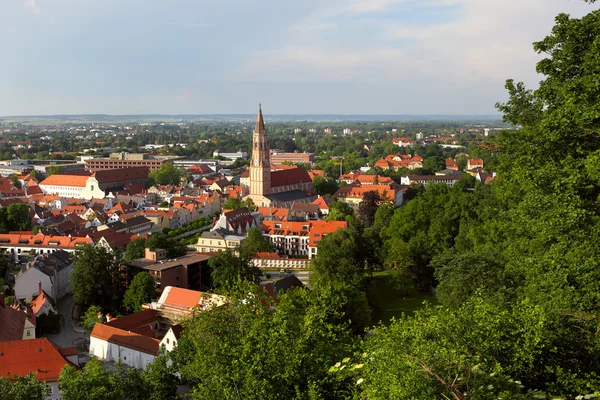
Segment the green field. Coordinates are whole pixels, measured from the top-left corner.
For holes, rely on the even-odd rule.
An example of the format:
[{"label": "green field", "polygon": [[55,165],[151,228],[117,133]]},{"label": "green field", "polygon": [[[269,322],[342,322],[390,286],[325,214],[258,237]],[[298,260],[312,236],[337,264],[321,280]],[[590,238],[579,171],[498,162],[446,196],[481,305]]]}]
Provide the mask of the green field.
[{"label": "green field", "polygon": [[406,291],[399,291],[396,286],[395,279],[391,272],[379,272],[373,274],[373,294],[375,301],[375,305],[373,308],[373,321],[376,325],[380,321],[386,324],[394,317],[399,318],[403,313],[409,315],[418,309],[424,307],[423,301],[427,301],[430,305],[438,305],[437,299],[432,292],[424,292],[413,289]]}]

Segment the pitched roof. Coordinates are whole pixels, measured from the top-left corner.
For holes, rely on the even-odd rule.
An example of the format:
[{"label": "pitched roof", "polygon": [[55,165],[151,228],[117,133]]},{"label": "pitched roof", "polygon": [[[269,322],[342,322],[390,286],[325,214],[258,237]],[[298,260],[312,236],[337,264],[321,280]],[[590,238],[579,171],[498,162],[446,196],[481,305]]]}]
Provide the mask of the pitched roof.
[{"label": "pitched roof", "polygon": [[145,353],[153,355],[158,355],[160,341],[157,339],[111,326],[106,324],[96,323],[90,335],[92,337]]},{"label": "pitched roof", "polygon": [[170,286],[164,287],[164,289],[158,302],[163,307],[167,307],[188,310],[198,306],[202,309],[207,309],[213,306],[218,306],[224,304],[227,299],[223,296],[203,292],[180,288]]},{"label": "pitched roof", "polygon": [[9,374],[20,376],[24,376],[31,372],[37,373],[37,380],[43,382],[52,382],[57,381],[62,368],[66,365],[73,365],[61,353],[61,349],[44,337],[30,340],[19,340],[0,342],[0,375],[5,376]]},{"label": "pitched roof", "polygon": [[255,126],[255,131],[258,132],[264,132],[266,131],[264,123],[264,120],[261,107],[259,104],[259,109]]},{"label": "pitched roof", "polygon": [[39,234],[35,235],[23,234],[8,234],[0,234],[0,245],[7,246],[26,246],[43,247],[66,248],[73,248],[83,246],[87,244],[94,244],[90,238],[74,237],[50,235]]},{"label": "pitched roof", "polygon": [[104,170],[100,170],[93,173],[92,176],[100,183],[122,183],[127,181],[134,180],[144,179],[148,178],[149,169],[146,167],[134,167],[130,168],[112,169]]},{"label": "pitched roof", "polygon": [[[0,303],[0,341],[17,340],[22,340],[25,321],[27,317],[26,313],[23,312],[4,304],[4,297],[3,294],[0,298],[1,302]],[[3,364],[0,361],[0,366]]]},{"label": "pitched roof", "polygon": [[329,205],[335,201],[330,197],[326,195],[319,197],[311,203],[318,205],[321,210],[327,210],[329,209]]},{"label": "pitched roof", "polygon": [[74,175],[60,174],[54,174],[43,180],[39,185],[63,186],[84,187],[86,186],[86,183],[89,176]]},{"label": "pitched roof", "polygon": [[271,172],[271,187],[277,187],[287,185],[293,185],[295,184],[312,182],[312,181],[306,169],[301,167],[289,169]]},{"label": "pitched roof", "polygon": [[389,200],[395,200],[397,190],[393,186],[385,185],[366,185],[362,186],[359,184],[350,184],[338,189],[334,195],[335,197],[342,198],[349,198],[362,199],[367,192],[373,191],[378,192],[380,196],[384,197]]}]

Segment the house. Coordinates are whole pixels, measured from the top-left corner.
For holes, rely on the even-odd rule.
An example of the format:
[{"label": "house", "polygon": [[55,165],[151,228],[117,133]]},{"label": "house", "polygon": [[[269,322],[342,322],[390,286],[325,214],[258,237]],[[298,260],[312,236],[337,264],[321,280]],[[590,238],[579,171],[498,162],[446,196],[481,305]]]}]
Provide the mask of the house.
[{"label": "house", "polygon": [[392,202],[396,206],[402,205],[404,201],[404,189],[395,183],[391,185],[382,185],[376,184],[362,185],[354,183],[356,184],[346,185],[339,189],[333,196],[355,208],[357,208],[363,200],[366,193],[376,191],[382,199]]},{"label": "house", "polygon": [[452,158],[448,158],[445,163],[446,167],[446,169],[457,171],[459,171],[459,167],[456,161],[455,162]]},{"label": "house", "polygon": [[207,311],[214,307],[218,307],[227,303],[227,299],[223,296],[215,294],[182,288],[168,286],[164,288],[159,299],[155,302],[143,305],[144,308],[151,309],[163,319],[163,322],[168,322],[171,326],[175,326],[186,319],[190,317],[193,313]]},{"label": "house", "polygon": [[252,259],[253,264],[258,268],[267,270],[308,269],[310,266],[310,260],[305,258],[296,258],[282,257],[275,252],[258,252]]},{"label": "house", "polygon": [[373,167],[384,169],[383,170],[391,169],[398,170],[404,168],[412,170],[423,167],[423,161],[422,157],[418,156],[402,155],[394,154],[390,154],[384,158],[377,160]]},{"label": "house", "polygon": [[19,300],[24,300],[28,302],[35,296],[39,295],[43,291],[50,295],[53,300],[58,300],[70,292],[70,277],[73,272],[73,259],[71,254],[62,250],[48,254],[38,255],[26,265],[26,270],[17,275],[14,288],[15,292],[15,297]]},{"label": "house", "polygon": [[347,223],[344,221],[314,221],[300,222],[278,221],[263,221],[261,229],[264,235],[272,242],[277,253],[292,256],[307,256],[312,259],[317,253],[317,245],[326,235],[340,229],[347,229]]},{"label": "house", "polygon": [[411,147],[415,145],[415,141],[411,139],[407,138],[394,138],[393,137],[392,142],[400,147]]},{"label": "house", "polygon": [[0,375],[5,376],[11,375],[20,376],[25,376],[31,373],[35,373],[37,381],[44,382],[50,389],[50,393],[45,400],[53,400],[62,398],[59,391],[58,380],[61,370],[67,365],[78,367],[77,347],[62,348],[54,344],[45,337],[31,340],[24,340],[4,341],[0,342]]},{"label": "house", "polygon": [[5,304],[5,297],[4,293],[0,293],[0,322],[0,341],[25,340],[35,339],[35,331],[36,325],[35,316],[31,310],[26,309],[22,310],[20,306],[11,306]]},{"label": "house", "polygon": [[14,258],[15,262],[19,262],[21,258],[28,258],[31,253],[38,254],[50,254],[58,251],[63,250],[69,253],[74,253],[77,249],[81,249],[87,245],[93,245],[93,241],[89,238],[36,234],[29,233],[16,233],[0,234],[0,249],[4,249],[6,254]]},{"label": "house", "polygon": [[326,195],[324,196],[320,196],[311,204],[315,204],[319,206],[319,209],[322,215],[327,215],[329,212],[329,205],[335,201],[330,197]]},{"label": "house", "polygon": [[216,230],[220,229],[229,233],[241,235],[245,234],[251,227],[256,226],[256,223],[253,215],[249,211],[247,207],[243,207],[238,209],[227,211],[222,213],[219,218],[213,226],[211,230]]},{"label": "house", "polygon": [[121,266],[128,287],[131,281],[136,274],[140,272],[147,272],[154,278],[158,293],[167,286],[171,286],[195,290],[200,289],[210,281],[210,269],[207,262],[210,257],[208,255],[197,253],[189,253],[183,256],[173,259],[167,259],[166,251],[162,249],[153,249],[145,248],[145,257],[128,262]]},{"label": "house", "polygon": [[222,230],[214,230],[212,231],[207,231],[202,233],[195,247],[197,252],[206,253],[219,252],[228,249],[236,250],[241,244],[245,237],[243,236],[232,235],[228,234]]},{"label": "house", "polygon": [[147,309],[123,317],[111,320],[105,323],[96,323],[90,335],[89,354],[105,361],[114,362],[120,361],[133,368],[144,369],[155,360],[159,353],[161,341],[157,338],[160,333],[160,324],[158,315],[153,310]]},{"label": "house", "polygon": [[470,159],[469,157],[467,164],[467,170],[471,170],[479,168],[483,169],[484,168],[483,161],[482,159]]}]

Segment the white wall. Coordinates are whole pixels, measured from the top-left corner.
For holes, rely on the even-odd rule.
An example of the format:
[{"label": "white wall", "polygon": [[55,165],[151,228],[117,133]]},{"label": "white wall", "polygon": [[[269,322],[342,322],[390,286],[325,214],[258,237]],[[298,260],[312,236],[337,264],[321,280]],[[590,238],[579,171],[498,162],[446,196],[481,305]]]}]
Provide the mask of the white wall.
[{"label": "white wall", "polygon": [[28,302],[31,301],[32,297],[39,295],[39,286],[38,282],[42,282],[42,289],[51,296],[53,295],[53,285],[50,279],[50,277],[39,270],[35,268],[30,268],[21,275],[16,278],[14,290],[15,290],[15,295],[17,299],[24,299]]},{"label": "white wall", "polygon": [[140,369],[144,369],[155,360],[155,356],[112,343],[94,337],[90,337],[90,344],[89,351],[90,355],[95,356],[102,360],[116,362],[120,359],[125,364],[132,367]]},{"label": "white wall", "polygon": [[177,342],[177,339],[171,327],[165,335],[161,341],[160,346],[160,347],[165,346],[165,350],[168,352],[172,351],[176,346]]}]

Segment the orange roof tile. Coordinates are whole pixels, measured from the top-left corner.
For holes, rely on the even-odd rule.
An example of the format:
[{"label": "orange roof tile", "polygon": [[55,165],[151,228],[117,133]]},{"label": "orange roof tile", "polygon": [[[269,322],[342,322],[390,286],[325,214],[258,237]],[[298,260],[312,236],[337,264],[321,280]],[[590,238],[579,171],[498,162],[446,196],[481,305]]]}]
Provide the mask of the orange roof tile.
[{"label": "orange roof tile", "polygon": [[66,365],[72,365],[61,353],[58,347],[54,345],[46,338],[40,338],[29,340],[17,340],[4,342],[0,342],[0,375],[5,376],[9,374],[20,376],[24,376],[31,372],[37,373],[37,380],[43,382],[52,382],[57,381],[61,370]]},{"label": "orange roof tile", "polygon": [[47,178],[42,181],[39,185],[60,186],[64,186],[85,187],[87,180],[90,176],[70,175],[58,174],[54,174]]}]

